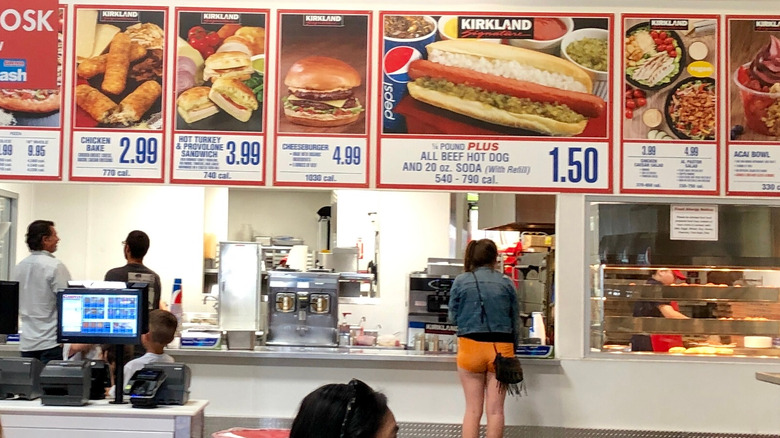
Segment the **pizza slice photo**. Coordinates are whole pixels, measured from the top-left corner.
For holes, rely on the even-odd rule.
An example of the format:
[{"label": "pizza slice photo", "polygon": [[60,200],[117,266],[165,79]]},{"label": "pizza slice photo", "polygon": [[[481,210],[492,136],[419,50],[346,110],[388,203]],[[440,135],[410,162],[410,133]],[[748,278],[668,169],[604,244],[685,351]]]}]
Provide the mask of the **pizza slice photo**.
[{"label": "pizza slice photo", "polygon": [[63,10],[60,9],[58,40],[58,57],[57,80],[58,89],[0,89],[0,110],[9,113],[11,117],[1,117],[0,121],[4,121],[3,125],[28,126],[59,126],[60,120],[58,113],[61,105],[62,68],[63,46],[63,35],[62,31],[63,21]]}]

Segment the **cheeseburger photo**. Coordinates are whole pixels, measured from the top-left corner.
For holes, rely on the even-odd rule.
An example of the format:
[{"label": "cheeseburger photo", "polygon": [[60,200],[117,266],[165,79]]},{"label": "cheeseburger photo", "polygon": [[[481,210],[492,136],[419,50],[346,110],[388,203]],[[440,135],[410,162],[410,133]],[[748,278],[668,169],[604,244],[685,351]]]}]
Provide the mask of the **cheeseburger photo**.
[{"label": "cheeseburger photo", "polygon": [[408,91],[413,98],[431,105],[493,124],[523,129],[556,136],[573,136],[583,132],[589,119],[600,116],[606,109],[605,101],[592,94],[592,81],[586,72],[569,61],[547,54],[508,45],[464,39],[438,41],[427,45],[428,59],[413,61],[409,67]]},{"label": "cheeseburger photo", "polygon": [[284,114],[290,122],[301,125],[320,127],[330,127],[346,125],[357,121],[364,109],[359,101],[353,94],[353,89],[361,85],[361,76],[352,66],[338,59],[320,56],[311,56],[299,60],[291,66],[284,79],[284,84],[288,87],[289,93],[283,99]]}]

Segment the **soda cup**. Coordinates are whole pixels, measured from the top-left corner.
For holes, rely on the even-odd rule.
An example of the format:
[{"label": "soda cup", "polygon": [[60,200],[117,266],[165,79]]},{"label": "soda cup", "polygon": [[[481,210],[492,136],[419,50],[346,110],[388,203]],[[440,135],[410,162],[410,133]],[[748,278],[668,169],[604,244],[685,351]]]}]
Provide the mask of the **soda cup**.
[{"label": "soda cup", "polygon": [[[406,123],[403,116],[395,112],[395,107],[408,92],[407,88],[409,64],[414,60],[427,58],[425,46],[435,41],[437,33],[437,22],[432,16],[409,16],[385,15],[383,26],[385,30],[383,48],[384,52],[382,65],[383,69],[382,99],[383,127],[383,133],[406,133]],[[396,25],[403,27],[404,21],[419,20],[421,19],[430,24],[431,31],[423,35],[404,38],[400,35],[392,37],[387,35],[389,26]]]},{"label": "soda cup", "polygon": [[172,294],[171,299],[170,311],[177,319],[179,327],[181,327],[182,313],[182,280],[179,278],[174,279]]}]

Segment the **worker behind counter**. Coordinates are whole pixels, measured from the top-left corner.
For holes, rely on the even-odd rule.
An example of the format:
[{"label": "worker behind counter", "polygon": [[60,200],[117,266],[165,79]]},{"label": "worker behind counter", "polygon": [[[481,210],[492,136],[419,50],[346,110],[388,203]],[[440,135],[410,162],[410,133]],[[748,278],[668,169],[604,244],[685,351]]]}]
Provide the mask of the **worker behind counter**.
[{"label": "worker behind counter", "polygon": [[[659,317],[677,319],[687,319],[689,317],[680,312],[676,302],[672,301],[667,302],[659,301],[638,301],[634,303],[633,317]],[[631,351],[668,351],[668,346],[682,346],[682,340],[681,336],[675,335],[633,335],[631,338]],[[647,285],[661,285],[668,286],[680,282],[685,282],[686,276],[678,270],[664,269],[657,269],[646,282]],[[663,349],[653,348],[653,344],[659,344],[663,342],[666,344]],[[656,340],[651,338],[656,336]]]}]

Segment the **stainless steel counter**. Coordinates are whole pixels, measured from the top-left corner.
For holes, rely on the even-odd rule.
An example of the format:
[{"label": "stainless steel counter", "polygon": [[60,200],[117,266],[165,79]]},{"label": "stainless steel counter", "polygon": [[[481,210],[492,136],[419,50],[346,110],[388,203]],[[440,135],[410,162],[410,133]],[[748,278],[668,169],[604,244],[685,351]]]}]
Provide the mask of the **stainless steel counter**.
[{"label": "stainless steel counter", "polygon": [[757,372],[756,373],[756,379],[762,381],[774,384],[780,385],[780,373]]}]

